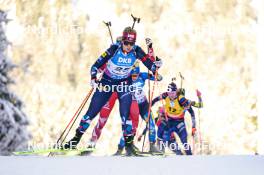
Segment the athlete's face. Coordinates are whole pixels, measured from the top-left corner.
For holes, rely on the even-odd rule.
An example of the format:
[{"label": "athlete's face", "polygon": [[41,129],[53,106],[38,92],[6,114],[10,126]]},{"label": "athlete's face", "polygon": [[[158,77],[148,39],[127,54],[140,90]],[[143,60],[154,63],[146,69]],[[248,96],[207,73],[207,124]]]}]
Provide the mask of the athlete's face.
[{"label": "athlete's face", "polygon": [[177,96],[177,92],[175,91],[170,91],[169,90],[168,95],[170,99],[175,99]]},{"label": "athlete's face", "polygon": [[126,52],[130,52],[132,49],[135,43],[134,42],[124,41],[123,42],[123,50]]},{"label": "athlete's face", "polygon": [[136,81],[138,77],[138,74],[132,74],[132,81]]}]

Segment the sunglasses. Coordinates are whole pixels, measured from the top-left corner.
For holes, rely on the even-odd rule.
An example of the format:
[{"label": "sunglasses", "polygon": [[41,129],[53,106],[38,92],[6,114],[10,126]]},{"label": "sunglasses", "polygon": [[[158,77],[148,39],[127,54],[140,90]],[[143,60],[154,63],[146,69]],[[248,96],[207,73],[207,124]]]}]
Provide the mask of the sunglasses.
[{"label": "sunglasses", "polygon": [[176,91],[169,89],[167,89],[167,93],[170,95],[172,95],[176,94]]},{"label": "sunglasses", "polygon": [[137,78],[138,76],[138,74],[132,74],[132,78]]},{"label": "sunglasses", "polygon": [[135,43],[133,42],[126,41],[122,42],[124,43],[124,45],[128,46],[126,45],[134,46]]}]

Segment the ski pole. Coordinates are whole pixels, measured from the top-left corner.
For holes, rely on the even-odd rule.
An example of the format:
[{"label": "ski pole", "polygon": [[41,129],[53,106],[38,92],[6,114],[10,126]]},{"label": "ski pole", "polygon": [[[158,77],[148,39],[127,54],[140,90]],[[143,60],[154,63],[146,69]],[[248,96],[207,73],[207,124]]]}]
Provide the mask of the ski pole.
[{"label": "ski pole", "polygon": [[76,121],[80,114],[83,108],[91,95],[94,89],[93,87],[89,92],[87,96],[87,98],[85,102],[82,106],[75,118],[72,124],[71,125],[71,126],[65,136],[63,140],[62,139],[62,143],[63,143],[71,130]]},{"label": "ski pole", "polygon": [[[155,61],[154,52],[152,45],[152,43],[150,44],[148,44],[149,40],[149,38],[144,39],[146,40],[146,44],[148,45],[148,54],[151,61],[154,62]],[[148,70],[148,88],[149,86],[148,91],[148,99],[150,102],[150,70]]]},{"label": "ski pole", "polygon": [[[195,141],[196,135],[194,135],[192,136],[193,146],[193,153],[194,155],[196,151],[195,148]],[[179,73],[181,80],[181,89],[182,91],[184,77],[183,76],[180,71]]]},{"label": "ski pole", "polygon": [[[86,97],[83,101],[82,103],[78,109],[75,113],[74,116],[76,116],[74,121],[69,130],[67,133],[67,134],[64,138],[62,142],[64,142],[69,132],[73,126],[78,117],[82,110],[85,105],[93,92],[94,88],[92,88],[88,93]],[[101,80],[104,72],[104,69],[101,73],[101,76],[100,74],[99,80]],[[64,132],[66,131],[67,127],[69,127],[70,124],[74,118],[75,117],[73,117],[70,122],[65,129]],[[63,132],[62,136],[64,134]],[[62,137],[61,135],[60,139]]]},{"label": "ski pole", "polygon": [[[146,40],[146,44],[148,45],[148,55],[151,61],[153,62],[155,61],[154,52],[152,45],[151,43],[151,47],[148,43],[149,42],[149,38],[144,39]],[[150,101],[150,88],[151,90],[150,83],[150,75],[151,77],[150,72],[150,70],[148,70],[148,101]],[[140,138],[138,138],[138,141],[140,141],[142,136],[145,135],[143,133],[139,136]],[[142,122],[142,119],[139,125],[139,128],[141,128],[143,120]],[[144,130],[146,132],[145,130],[146,130],[147,126],[146,127]],[[136,137],[138,134],[137,132]]]},{"label": "ski pole", "polygon": [[[153,97],[155,88],[157,81],[158,69],[155,73],[154,78],[154,83],[152,89],[151,95],[149,103],[148,116],[146,122],[148,122],[150,117],[150,114],[152,102]],[[159,61],[160,59],[160,57],[159,59],[156,55],[156,61]]]},{"label": "ski pole", "polygon": [[182,75],[180,71],[179,73],[181,80],[181,89],[182,89],[184,77]]},{"label": "ski pole", "polygon": [[199,130],[198,128],[199,136],[199,141],[201,153],[202,155],[203,151],[201,148],[202,148],[202,138],[201,133],[200,120],[200,110],[198,107],[198,116]]},{"label": "ski pole", "polygon": [[[143,137],[144,135],[143,139],[142,152],[143,152],[145,142],[146,136],[148,126],[148,124],[150,128],[150,126],[149,122],[147,122],[146,125],[145,132],[143,131],[144,134]],[[142,136],[138,138],[140,139],[141,141]]]},{"label": "ski pole", "polygon": [[[149,103],[148,116],[146,120],[146,125],[147,123],[146,127],[148,124],[150,125],[149,121],[150,119],[151,110],[152,102],[153,97],[156,84],[157,81],[158,69],[155,73],[154,78],[154,82],[152,90],[150,99]],[[142,148],[142,153],[143,151],[144,145],[146,134],[144,136]],[[160,59],[160,57],[159,59],[156,55],[156,61],[159,61]]]},{"label": "ski pole", "polygon": [[[152,61],[154,62],[155,61],[154,52],[152,45],[152,42],[149,46],[148,44],[148,53],[151,60]],[[151,87],[150,82],[150,70],[148,70],[148,88],[149,86],[148,91],[148,100],[150,103],[151,98],[150,100],[151,95],[150,91]],[[150,129],[150,123],[148,128],[147,124],[146,127],[144,130],[145,132],[144,131],[140,137],[140,141],[141,139],[141,137],[145,135],[147,131],[147,129]],[[148,38],[144,39],[146,40],[146,43],[148,43]],[[143,142],[144,144],[144,141]]]},{"label": "ski pole", "polygon": [[110,20],[109,22],[104,22],[103,20],[104,24],[107,26],[111,39],[113,45],[113,39],[112,34],[110,28],[111,24]]},{"label": "ski pole", "polygon": [[146,126],[142,133],[138,138],[138,142],[140,142],[143,135],[144,136],[145,135],[148,129],[148,127]]},{"label": "ski pole", "polygon": [[79,114],[88,100],[90,96],[93,91],[93,87],[86,96],[84,100],[82,102],[78,109],[75,113],[73,117],[72,117],[70,121],[64,130],[59,138],[56,143],[58,143],[61,139],[64,134],[74,119],[78,117]]},{"label": "ski pole", "polygon": [[140,18],[138,18],[134,16],[131,14],[131,16],[133,19],[132,29],[134,29],[134,26],[136,22],[139,23],[140,22]]},{"label": "ski pole", "polygon": [[[60,136],[56,142],[56,146],[58,145],[63,136],[70,125],[71,125],[71,126],[65,137],[63,139],[61,143],[63,143],[67,136],[73,125],[77,119],[80,113],[88,100],[93,91],[94,88],[92,88],[86,96],[84,100],[83,100],[81,104],[73,116],[70,121],[65,128]],[[50,152],[48,156],[52,155],[51,154]],[[72,124],[73,119],[74,121]]]},{"label": "ski pole", "polygon": [[193,155],[197,154],[196,153],[195,144],[195,135],[192,136],[193,148]]}]

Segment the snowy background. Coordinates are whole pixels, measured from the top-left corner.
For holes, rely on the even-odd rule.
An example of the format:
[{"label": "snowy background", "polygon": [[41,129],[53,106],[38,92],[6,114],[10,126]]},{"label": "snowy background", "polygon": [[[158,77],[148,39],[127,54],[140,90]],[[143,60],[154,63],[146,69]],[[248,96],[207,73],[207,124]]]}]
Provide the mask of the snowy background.
[{"label": "snowy background", "polygon": [[[195,88],[201,89],[205,107],[200,111],[200,115],[195,111],[201,122],[200,130],[203,139],[206,143],[221,145],[215,148],[205,150],[204,154],[218,155],[231,154],[247,154],[264,153],[264,145],[263,136],[264,132],[263,91],[263,71],[260,63],[263,63],[263,36],[264,6],[260,1],[254,0],[180,0],[170,1],[158,0],[154,1],[106,0],[74,0],[70,1],[48,0],[23,1],[5,0],[0,0],[0,9],[7,12],[7,17],[12,20],[7,23],[1,22],[1,37],[6,36],[10,44],[6,43],[4,39],[0,40],[4,47],[1,51],[1,67],[4,59],[11,61],[17,66],[11,70],[4,70],[15,84],[1,84],[1,94],[6,87],[9,92],[15,94],[14,98],[21,103],[10,103],[11,99],[1,97],[0,102],[10,112],[1,113],[0,120],[0,149],[4,150],[2,154],[8,153],[7,145],[14,145],[11,150],[20,149],[27,143],[34,145],[50,144],[55,142],[89,90],[89,68],[98,57],[110,44],[110,38],[107,30],[102,21],[111,21],[114,38],[120,35],[124,27],[132,24],[131,13],[141,18],[141,22],[135,26],[138,33],[138,44],[145,48],[144,37],[151,37],[154,42],[155,53],[165,61],[160,73],[165,77],[164,82],[158,85],[156,95],[166,90],[167,83],[176,76],[179,84],[178,71],[185,75],[184,87],[186,91],[186,97],[195,100]],[[114,153],[121,133],[117,104],[97,146],[98,155],[108,155]],[[91,135],[95,120],[83,139],[81,144],[86,144]],[[187,114],[186,122],[190,127],[190,119]],[[20,117],[16,122],[14,117],[18,112]],[[4,124],[3,120],[12,124],[11,126]],[[75,133],[71,132],[69,138]]]},{"label": "snowy background", "polygon": [[7,17],[7,12],[0,10],[0,155],[7,155],[11,152],[15,150],[22,150],[27,148],[27,142],[30,138],[30,134],[27,130],[26,126],[27,127],[29,123],[26,114],[22,110],[23,104],[21,100],[9,89],[9,85],[14,83],[13,79],[8,72],[12,71],[16,67],[8,56],[6,50],[11,43],[7,40],[5,32],[5,28],[9,21],[10,21]]},{"label": "snowy background", "polygon": [[[263,175],[264,168],[263,165],[264,158],[259,156],[252,157],[250,156],[194,156],[190,157],[186,156],[177,157],[163,158],[135,158],[113,157],[66,157],[47,158],[39,157],[0,157],[0,162],[2,162],[0,169],[0,175],[7,175],[11,174],[20,175],[25,175],[32,174],[45,175],[47,174],[52,175],[65,174],[63,175],[84,174],[111,174],[115,175],[119,174],[134,175],[134,174],[141,175],[151,174],[152,175],[187,174],[204,175],[252,175],[250,174],[259,175]],[[14,160],[17,164],[13,164]]]}]

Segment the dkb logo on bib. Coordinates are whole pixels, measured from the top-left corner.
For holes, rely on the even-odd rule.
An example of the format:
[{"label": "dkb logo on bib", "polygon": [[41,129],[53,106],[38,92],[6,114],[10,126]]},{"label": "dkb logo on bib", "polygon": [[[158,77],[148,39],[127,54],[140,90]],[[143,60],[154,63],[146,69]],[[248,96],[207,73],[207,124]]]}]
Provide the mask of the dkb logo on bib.
[{"label": "dkb logo on bib", "polygon": [[119,57],[118,62],[121,63],[131,63],[131,58],[125,58]]}]

